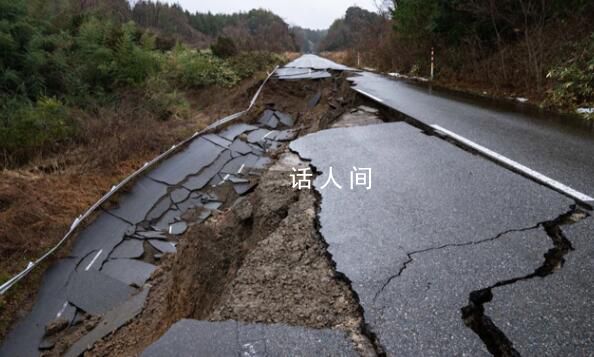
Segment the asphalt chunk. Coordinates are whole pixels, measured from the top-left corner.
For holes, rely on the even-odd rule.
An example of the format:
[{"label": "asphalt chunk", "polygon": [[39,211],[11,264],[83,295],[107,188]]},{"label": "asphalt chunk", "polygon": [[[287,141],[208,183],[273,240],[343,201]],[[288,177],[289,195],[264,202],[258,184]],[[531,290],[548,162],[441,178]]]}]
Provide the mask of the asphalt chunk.
[{"label": "asphalt chunk", "polygon": [[66,352],[65,357],[77,357],[81,355],[91,347],[99,340],[115,331],[130,321],[142,311],[149,292],[149,288],[144,288],[142,291],[125,302],[107,313],[97,327],[96,327],[78,341]]},{"label": "asphalt chunk", "polygon": [[219,133],[219,137],[220,136],[230,141],[234,140],[239,136],[247,132],[252,131],[258,129],[258,127],[251,125],[242,123],[240,124],[233,125]]},{"label": "asphalt chunk", "polygon": [[178,184],[188,176],[196,174],[204,168],[211,164],[224,150],[222,147],[202,138],[198,138],[191,143],[186,149],[166,160],[160,165],[149,173],[150,177],[160,182],[164,182],[172,186]]},{"label": "asphalt chunk", "polygon": [[228,162],[232,160],[231,151],[226,150],[210,165],[204,169],[196,175],[188,177],[186,181],[183,184],[184,187],[192,191],[196,191],[201,189],[205,187],[221,170]]},{"label": "asphalt chunk", "polygon": [[247,143],[242,140],[238,139],[236,139],[229,148],[231,150],[240,154],[245,155],[249,153],[251,153],[252,149]]},{"label": "asphalt chunk", "polygon": [[170,193],[171,201],[172,199],[173,203],[177,204],[184,201],[189,197],[191,193],[192,192],[185,188],[178,188],[176,189]]},{"label": "asphalt chunk", "polygon": [[135,183],[130,191],[122,195],[118,202],[118,206],[109,210],[109,213],[114,215],[132,224],[137,224],[143,221],[157,202],[167,194],[168,186],[154,181],[146,177],[142,177]]},{"label": "asphalt chunk", "polygon": [[82,258],[95,251],[103,250],[106,252],[100,258],[100,263],[104,261],[112,250],[122,241],[126,233],[132,226],[125,222],[104,212],[102,212],[78,237],[70,255],[74,257]]},{"label": "asphalt chunk", "polygon": [[156,268],[155,266],[141,261],[129,259],[115,259],[107,261],[101,270],[101,272],[126,284],[138,287],[142,287],[150,277]]},{"label": "asphalt chunk", "polygon": [[211,142],[223,148],[228,149],[229,149],[230,146],[232,142],[216,134],[209,134],[202,136],[202,138]]},{"label": "asphalt chunk", "polygon": [[101,272],[93,270],[77,272],[70,279],[67,289],[67,295],[68,301],[80,309],[92,315],[102,315],[116,306],[124,302],[134,293],[134,289],[123,283]]},{"label": "asphalt chunk", "polygon": [[171,242],[169,242],[158,240],[149,240],[148,242],[156,249],[162,253],[176,253],[177,251],[175,244]]},{"label": "asphalt chunk", "polygon": [[127,258],[140,258],[144,254],[143,241],[136,239],[126,239],[120,243],[112,252],[109,257],[110,259]]}]

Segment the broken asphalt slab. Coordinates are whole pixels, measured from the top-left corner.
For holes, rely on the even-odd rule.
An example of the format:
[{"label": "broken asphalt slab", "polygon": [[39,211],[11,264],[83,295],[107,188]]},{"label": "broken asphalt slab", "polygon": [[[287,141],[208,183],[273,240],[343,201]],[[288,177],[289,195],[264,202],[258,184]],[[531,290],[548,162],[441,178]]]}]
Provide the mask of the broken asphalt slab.
[{"label": "broken asphalt slab", "polygon": [[306,54],[285,65],[282,70],[295,69],[301,69],[305,68],[310,69],[325,70],[348,71],[355,71],[355,69],[342,65],[336,63],[327,59],[314,55]]},{"label": "broken asphalt slab", "polygon": [[328,330],[319,330],[281,325],[247,324],[234,321],[214,322],[191,320],[181,320],[172,326],[169,331],[142,354],[143,357],[172,356],[188,357],[193,356],[328,356],[332,355],[349,356],[357,356],[350,341],[343,332]]},{"label": "broken asphalt slab", "polygon": [[153,180],[147,177],[142,177],[135,183],[129,192],[123,194],[120,198],[116,207],[109,210],[109,213],[123,220],[132,224],[137,224],[143,221],[147,215],[157,203],[162,198],[167,194],[168,186]]},{"label": "broken asphalt slab", "polygon": [[110,259],[127,258],[131,259],[140,258],[144,253],[143,241],[136,239],[126,239],[120,243],[112,252],[109,257]]},{"label": "broken asphalt slab", "polygon": [[97,257],[92,267],[98,269],[102,263],[106,260],[112,250],[121,243],[125,235],[132,226],[129,224],[105,212],[100,212],[98,217],[79,235],[75,243],[70,256],[81,259],[85,258],[94,252],[101,252]]},{"label": "broken asphalt slab", "polygon": [[[430,137],[405,123],[393,123],[359,127],[332,129],[305,136],[291,143],[291,148],[303,158],[312,160],[312,164],[320,173],[314,184],[322,195],[320,216],[321,233],[328,244],[328,250],[336,264],[337,271],[346,275],[358,296],[371,329],[379,338],[385,349],[398,354],[408,352],[406,345],[399,345],[393,336],[407,333],[407,329],[396,320],[402,314],[414,317],[414,310],[383,310],[383,306],[398,306],[398,301],[383,295],[381,305],[376,305],[376,295],[388,281],[406,267],[411,252],[452,245],[471,244],[500,236],[504,232],[532,227],[541,222],[552,220],[567,211],[574,202],[561,195],[435,137]],[[459,335],[450,339],[450,351],[460,354],[484,350],[481,340],[469,329],[465,330],[462,319],[458,316]],[[464,303],[471,291],[453,291],[448,287],[456,285],[457,275],[442,270],[438,263],[432,271],[434,279],[441,281],[442,290],[428,289],[432,295],[459,294]],[[372,168],[370,191],[361,186],[350,190],[350,174],[355,168]],[[427,320],[426,326],[416,326],[414,330],[425,342],[430,334],[435,341],[440,339],[441,325]],[[326,183],[330,166],[342,190],[331,184],[323,190],[319,188]],[[405,274],[414,279],[406,268],[400,276],[387,285],[397,290],[399,280]],[[428,311],[436,318],[442,310],[437,305]],[[504,254],[503,250],[487,250],[492,255]],[[544,234],[542,238],[545,244],[552,243]],[[478,264],[475,270],[491,268]],[[465,304],[452,311],[455,316]],[[430,341],[419,346],[434,346]],[[514,268],[509,266],[509,273],[515,273]],[[427,330],[420,336],[420,327]]]},{"label": "broken asphalt slab", "polygon": [[141,312],[143,308],[150,289],[146,286],[143,290],[120,305],[109,311],[98,325],[87,334],[71,346],[64,356],[67,357],[77,357],[81,355],[95,344],[99,340],[128,323],[131,320]]},{"label": "broken asphalt slab", "polygon": [[279,80],[309,80],[330,78],[333,76],[327,71],[325,70],[317,70],[301,68],[280,68],[276,71],[276,75]]},{"label": "broken asphalt slab", "polygon": [[150,172],[149,176],[157,181],[166,183],[169,185],[176,185],[189,176],[198,173],[200,170],[209,165],[219,156],[224,149],[220,146],[203,138],[199,138],[191,143],[187,148],[165,161],[155,169]]},{"label": "broken asphalt slab", "polygon": [[241,123],[240,124],[236,124],[231,126],[219,133],[219,137],[220,136],[230,141],[234,140],[239,136],[247,132],[252,131],[258,129],[258,127],[252,125]]},{"label": "broken asphalt slab", "polygon": [[201,189],[205,187],[221,170],[226,164],[232,160],[231,151],[225,150],[212,164],[205,168],[196,175],[188,177],[182,184],[185,188],[192,191],[196,191]]},{"label": "broken asphalt slab", "polygon": [[148,240],[149,244],[162,253],[166,254],[169,253],[176,253],[176,246],[174,243],[165,241],[157,240]]},{"label": "broken asphalt slab", "polygon": [[156,268],[154,265],[137,260],[129,259],[114,259],[106,262],[102,268],[101,272],[126,284],[138,287],[142,287],[149,278]]},{"label": "broken asphalt slab", "polygon": [[127,300],[134,292],[134,289],[122,282],[95,270],[76,272],[70,279],[67,288],[67,297],[68,301],[80,309],[92,315],[101,315]]}]

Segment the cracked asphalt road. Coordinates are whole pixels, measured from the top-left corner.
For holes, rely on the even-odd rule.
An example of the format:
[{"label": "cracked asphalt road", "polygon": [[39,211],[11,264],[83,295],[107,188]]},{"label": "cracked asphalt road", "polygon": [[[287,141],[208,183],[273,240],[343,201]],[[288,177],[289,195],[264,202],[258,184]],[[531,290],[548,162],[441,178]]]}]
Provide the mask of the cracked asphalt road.
[{"label": "cracked asphalt road", "polygon": [[[345,274],[359,298],[367,323],[388,355],[490,355],[485,344],[462,320],[460,309],[467,305],[470,293],[506,280],[522,277],[533,273],[544,264],[544,255],[555,246],[543,226],[569,211],[574,202],[566,197],[482,158],[465,151],[437,137],[427,135],[403,122],[344,129],[332,129],[308,135],[292,143],[291,148],[315,167],[320,175],[314,184],[322,197],[320,217],[321,230],[338,271]],[[354,168],[372,168],[372,190],[348,187],[349,173]],[[591,323],[580,316],[583,310],[572,310],[576,323],[564,326],[565,331],[582,331]],[[343,190],[332,186],[320,189],[327,180],[330,166],[337,181],[343,180]],[[558,342],[552,338],[543,341],[543,347],[554,355],[563,350]],[[532,332],[525,331],[522,335],[513,333],[507,336],[514,343]],[[583,240],[589,239],[587,230],[574,233]],[[528,321],[532,313],[527,306],[524,315]],[[576,284],[568,288],[580,290],[583,286]],[[584,288],[592,293],[592,281]],[[556,294],[553,286],[549,294]],[[499,299],[499,290],[494,295]]]}]

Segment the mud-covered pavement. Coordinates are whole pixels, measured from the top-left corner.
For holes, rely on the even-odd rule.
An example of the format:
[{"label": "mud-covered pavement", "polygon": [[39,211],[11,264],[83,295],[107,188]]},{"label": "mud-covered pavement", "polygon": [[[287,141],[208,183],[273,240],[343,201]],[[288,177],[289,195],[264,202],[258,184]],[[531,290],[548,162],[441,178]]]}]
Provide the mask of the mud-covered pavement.
[{"label": "mud-covered pavement", "polygon": [[[592,220],[587,206],[502,166],[381,104],[356,94],[347,78],[358,75],[351,69],[308,55],[281,69],[265,87],[252,111],[222,128],[200,136],[174,156],[130,185],[125,192],[107,204],[76,240],[71,255],[48,270],[35,308],[15,326],[0,348],[1,356],[90,356],[313,355],[510,355],[588,355],[594,346],[591,324],[592,301],[591,252]],[[311,172],[311,188],[297,189],[294,180],[298,172]],[[352,181],[359,170],[369,170],[369,182]]]}]

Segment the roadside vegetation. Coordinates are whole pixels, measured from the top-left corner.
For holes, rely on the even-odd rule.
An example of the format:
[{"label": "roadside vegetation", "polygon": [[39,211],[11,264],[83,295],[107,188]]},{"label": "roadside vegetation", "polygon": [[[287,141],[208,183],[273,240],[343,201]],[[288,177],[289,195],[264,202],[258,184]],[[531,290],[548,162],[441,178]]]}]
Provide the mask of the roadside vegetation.
[{"label": "roadside vegetation", "polygon": [[543,106],[573,112],[581,108],[594,108],[594,2],[586,0],[515,0],[493,1],[459,0],[451,1],[429,0],[387,0],[379,6],[379,14],[356,8],[349,9],[345,17],[334,23],[319,48],[323,51],[344,51],[348,63],[354,65],[360,60],[361,65],[376,68],[382,71],[429,77],[431,47],[435,52],[436,69],[435,79],[438,84],[457,89],[508,97],[525,97]]},{"label": "roadside vegetation", "polygon": [[141,27],[131,20],[123,20],[108,12],[97,10],[78,12],[74,9],[53,17],[33,9],[25,0],[0,0],[0,166],[13,167],[28,162],[31,158],[62,150],[66,147],[83,143],[90,139],[85,135],[93,135],[87,127],[87,116],[98,116],[101,110],[110,107],[140,107],[150,119],[165,120],[190,115],[190,105],[186,97],[186,92],[214,86],[230,87],[282,60],[281,56],[261,51],[240,51],[231,38],[222,37],[209,48],[197,49],[178,40],[170,41],[168,37],[161,37],[160,32]]},{"label": "roadside vegetation", "polygon": [[[217,15],[190,13],[176,5],[139,1],[132,8],[126,0],[0,0],[0,283],[4,282],[43,254],[64,235],[72,221],[119,181],[160,153],[221,117],[244,109],[261,79],[276,65],[287,61],[285,52],[294,50],[287,23],[270,12],[259,10],[228,16],[220,25]],[[30,307],[45,265],[4,296],[0,296],[0,341],[19,313]],[[269,31],[277,35],[272,42],[261,40]],[[199,22],[218,23],[211,28]],[[68,246],[59,253],[67,254]]]}]

